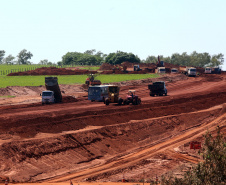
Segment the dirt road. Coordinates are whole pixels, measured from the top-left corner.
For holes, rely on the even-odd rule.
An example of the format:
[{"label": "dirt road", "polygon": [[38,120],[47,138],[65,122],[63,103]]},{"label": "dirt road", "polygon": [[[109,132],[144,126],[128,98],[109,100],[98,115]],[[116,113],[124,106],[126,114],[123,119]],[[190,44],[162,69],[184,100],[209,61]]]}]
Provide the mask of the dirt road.
[{"label": "dirt road", "polygon": [[138,181],[143,178],[148,180],[174,170],[180,176],[184,170],[189,169],[191,164],[196,164],[201,160],[195,151],[189,150],[189,141],[200,140],[207,129],[213,132],[218,124],[225,133],[225,127],[226,79],[226,75],[205,75],[189,78],[179,75],[169,75],[159,79],[167,82],[168,96],[154,97],[149,96],[147,85],[151,82],[146,80],[122,83],[120,97],[124,97],[129,89],[135,89],[142,100],[142,104],[137,106],[131,105],[120,106],[112,104],[106,106],[101,102],[89,102],[84,92],[76,102],[48,105],[43,106],[39,103],[10,105],[0,107],[0,158],[1,164],[0,175],[9,177],[12,182],[38,182],[42,181],[55,182],[63,182],[72,179],[77,182],[86,181],[120,181],[124,175],[128,181]]}]

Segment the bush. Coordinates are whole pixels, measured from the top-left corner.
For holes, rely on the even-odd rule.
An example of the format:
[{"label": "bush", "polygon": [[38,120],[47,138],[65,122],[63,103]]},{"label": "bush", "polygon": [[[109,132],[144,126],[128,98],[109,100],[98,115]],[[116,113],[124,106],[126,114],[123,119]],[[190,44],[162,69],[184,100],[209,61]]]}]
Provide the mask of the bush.
[{"label": "bush", "polygon": [[175,177],[171,177],[167,179],[164,176],[161,181],[161,184],[172,185],[205,185],[215,185],[226,184],[226,144],[225,139],[221,133],[220,134],[220,129],[218,126],[217,131],[217,135],[215,139],[214,139],[212,135],[208,132],[204,135],[205,139],[204,145],[203,147],[199,152],[203,157],[204,162],[200,163],[194,168],[190,171],[186,173],[182,179],[177,178]]}]

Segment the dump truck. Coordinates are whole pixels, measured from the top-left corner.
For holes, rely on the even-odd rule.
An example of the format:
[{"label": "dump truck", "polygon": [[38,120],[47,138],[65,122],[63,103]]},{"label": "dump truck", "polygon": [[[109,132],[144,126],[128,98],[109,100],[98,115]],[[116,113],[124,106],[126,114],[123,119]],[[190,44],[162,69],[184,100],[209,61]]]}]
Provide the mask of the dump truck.
[{"label": "dump truck", "polygon": [[162,73],[162,74],[166,73],[166,71],[165,67],[158,67],[155,71],[155,73]]},{"label": "dump truck", "polygon": [[176,68],[172,68],[171,71],[171,73],[175,74],[173,73],[178,73],[178,69]]},{"label": "dump truck", "polygon": [[165,82],[164,81],[160,81],[158,82],[154,82],[153,84],[149,84],[148,87],[148,88],[150,91],[150,96],[155,96],[155,95],[159,96],[163,96],[163,93],[166,97],[167,95],[167,90],[165,84]]},{"label": "dump truck", "polygon": [[210,68],[212,67],[206,67],[204,73],[207,74],[211,74],[212,69]]},{"label": "dump truck", "polygon": [[188,76],[194,76],[195,78],[196,74],[196,68],[192,67],[179,67],[179,71],[184,74]]},{"label": "dump truck", "polygon": [[51,103],[57,103],[62,102],[62,96],[58,83],[58,78],[56,77],[45,77],[45,83],[46,91],[43,91],[41,95],[42,97],[42,104]]},{"label": "dump truck", "polygon": [[107,89],[108,95],[105,99],[104,101],[105,105],[109,105],[109,103],[118,103],[120,106],[123,102],[123,99],[119,97],[119,95],[120,87],[116,85],[109,85]]},{"label": "dump truck", "polygon": [[212,74],[221,74],[221,69],[218,67],[213,67],[211,71]]}]

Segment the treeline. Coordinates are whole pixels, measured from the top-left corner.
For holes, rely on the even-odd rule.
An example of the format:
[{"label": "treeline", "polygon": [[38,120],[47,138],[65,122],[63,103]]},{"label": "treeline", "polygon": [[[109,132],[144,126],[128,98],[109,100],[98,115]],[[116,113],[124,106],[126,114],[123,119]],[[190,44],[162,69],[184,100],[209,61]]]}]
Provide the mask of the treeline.
[{"label": "treeline", "polygon": [[[224,55],[220,53],[221,54],[210,55],[210,54],[206,52],[202,53],[199,53],[195,51],[190,54],[190,55],[185,52],[181,53],[183,54],[175,53],[170,56],[172,57],[166,57],[160,56],[161,60],[162,60],[165,62],[166,62],[178,65],[187,66],[205,67],[206,66],[212,67],[216,67],[223,64],[224,62]],[[147,63],[154,63],[157,61],[157,57],[155,56],[148,56],[146,60],[144,61]]]},{"label": "treeline", "polygon": [[[5,52],[4,50],[0,50],[0,64],[4,64],[11,65],[15,64],[24,65],[28,65],[33,63],[29,60],[33,57],[33,54],[29,51],[28,51],[25,49],[24,49],[20,51],[16,57],[12,56],[11,54],[5,57]],[[56,64],[49,61],[46,59],[42,60],[37,64],[46,65],[53,65]]]},{"label": "treeline", "polygon": [[[91,49],[93,50],[88,50],[84,52],[69,52],[62,56],[62,60],[56,63],[52,63],[46,59],[42,60],[37,64],[46,65],[56,65],[60,66],[65,65],[100,65],[103,63],[107,63],[115,65],[116,64],[121,64],[122,62],[141,63],[156,63],[158,56],[154,56],[152,55],[148,56],[145,60],[141,60],[138,56],[134,54],[121,51],[114,52],[109,54],[105,54],[100,51],[96,51],[95,49]],[[175,53],[170,56],[166,57],[160,55],[160,59],[165,62],[185,66],[189,66],[206,67],[204,66],[216,67],[223,64],[224,60],[224,56],[222,53],[211,55],[207,52],[201,53],[195,51],[188,55],[186,51],[181,54]],[[17,56],[17,58],[10,55],[4,58],[5,52],[4,50],[0,50],[0,64],[31,64],[30,60],[33,56],[33,54],[25,49],[23,49]]]},{"label": "treeline", "polygon": [[[133,63],[156,63],[158,60],[158,56],[148,56],[145,60],[141,60],[138,56],[133,54],[134,53],[128,53],[120,51],[113,53],[108,54],[104,54],[100,51],[96,52],[96,50],[87,50],[87,51],[83,53],[77,52],[69,52],[62,57],[62,61],[57,64],[64,65],[72,65],[70,64],[79,65],[101,65],[103,62],[115,65],[116,64],[120,64],[125,61]],[[171,57],[164,57],[160,54],[160,58],[162,61],[178,65],[186,66],[190,66],[205,67],[205,66],[216,67],[223,64],[224,60],[224,56],[223,54],[211,55],[207,52],[201,53],[195,51],[190,54],[190,55],[185,52],[181,54],[177,53],[172,54]]]},{"label": "treeline", "polygon": [[120,51],[114,52],[116,53],[105,54],[100,51],[96,52],[96,50],[94,49],[92,50],[88,50],[83,53],[77,52],[69,52],[62,57],[62,64],[65,65],[75,64],[76,65],[100,65],[105,62],[106,63],[113,64],[113,65],[117,64],[121,64],[123,62],[127,61],[133,63],[139,63],[141,62],[138,56],[136,56],[133,54]]}]

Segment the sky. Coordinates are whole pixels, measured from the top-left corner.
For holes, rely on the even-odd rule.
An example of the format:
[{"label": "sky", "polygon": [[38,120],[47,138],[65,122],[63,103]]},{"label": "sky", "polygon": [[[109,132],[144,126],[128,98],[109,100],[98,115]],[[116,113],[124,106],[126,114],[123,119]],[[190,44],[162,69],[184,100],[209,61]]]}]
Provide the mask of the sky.
[{"label": "sky", "polygon": [[[16,57],[21,50],[25,49],[33,54],[30,62],[37,63],[44,59],[48,60],[55,63],[62,60],[62,56],[69,52],[82,52],[93,49],[107,54],[115,52],[119,50],[125,52],[131,52],[136,55],[142,60],[152,55],[156,56],[161,55],[166,57],[176,53],[186,52],[189,54],[196,50],[198,53],[207,52],[211,55],[222,53],[226,54],[226,0],[6,0],[0,0],[0,50],[6,50],[5,58],[10,54]],[[226,71],[226,61],[222,68]]]}]

